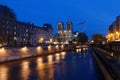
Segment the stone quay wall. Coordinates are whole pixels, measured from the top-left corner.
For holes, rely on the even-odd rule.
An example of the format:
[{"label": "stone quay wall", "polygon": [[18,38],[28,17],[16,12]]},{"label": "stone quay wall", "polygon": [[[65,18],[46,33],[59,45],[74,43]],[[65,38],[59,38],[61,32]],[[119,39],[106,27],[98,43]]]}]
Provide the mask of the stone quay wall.
[{"label": "stone quay wall", "polygon": [[1,47],[0,50],[0,63],[11,61],[16,60],[27,58],[29,57],[40,56],[48,54],[60,52],[64,51],[64,45],[52,45],[54,46],[48,45],[50,46],[42,46],[32,47],[28,47],[24,46],[26,47],[15,48]]}]

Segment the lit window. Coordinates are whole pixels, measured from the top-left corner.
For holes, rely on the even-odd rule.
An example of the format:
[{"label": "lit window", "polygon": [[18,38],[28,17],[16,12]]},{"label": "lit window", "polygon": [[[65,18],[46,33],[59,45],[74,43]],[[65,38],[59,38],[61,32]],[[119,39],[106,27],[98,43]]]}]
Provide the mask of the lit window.
[{"label": "lit window", "polygon": [[28,36],[28,34],[25,35]]},{"label": "lit window", "polygon": [[16,27],[13,28],[16,29]]},{"label": "lit window", "polygon": [[28,29],[26,29],[26,32],[28,32]]},{"label": "lit window", "polygon": [[10,31],[7,31],[7,35],[9,32]]},{"label": "lit window", "polygon": [[17,37],[14,37],[14,40],[17,40]]},{"label": "lit window", "polygon": [[16,32],[14,32],[14,35],[16,35]]}]

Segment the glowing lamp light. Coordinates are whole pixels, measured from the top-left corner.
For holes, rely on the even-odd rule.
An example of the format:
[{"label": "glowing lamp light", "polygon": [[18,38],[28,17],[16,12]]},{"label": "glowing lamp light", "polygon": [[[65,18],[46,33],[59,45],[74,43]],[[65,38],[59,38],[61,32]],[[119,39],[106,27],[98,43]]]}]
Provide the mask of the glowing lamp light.
[{"label": "glowing lamp light", "polygon": [[0,47],[0,53],[4,53],[5,51],[6,50],[2,47],[1,49]]},{"label": "glowing lamp light", "polygon": [[51,63],[52,61],[53,56],[51,55],[49,55],[48,58],[48,62]]},{"label": "glowing lamp light", "polygon": [[0,47],[2,47],[3,46],[0,42]]},{"label": "glowing lamp light", "polygon": [[37,50],[40,50],[40,46],[39,47],[38,45]]},{"label": "glowing lamp light", "polygon": [[54,56],[56,56],[56,61],[59,61],[60,59],[60,54],[58,53]]},{"label": "glowing lamp light", "polygon": [[58,45],[55,46],[57,50],[59,47]]},{"label": "glowing lamp light", "polygon": [[7,52],[6,52],[5,48],[1,47],[3,48],[0,48],[0,56],[7,56]]},{"label": "glowing lamp light", "polygon": [[53,43],[53,39],[51,37],[50,42],[51,43]]},{"label": "glowing lamp light", "polygon": [[27,49],[26,45],[25,47],[24,47],[20,50],[25,51],[27,50]]},{"label": "glowing lamp light", "polygon": [[36,49],[38,53],[42,53],[43,50],[41,46],[38,46]]},{"label": "glowing lamp light", "polygon": [[27,54],[28,49],[26,46],[22,48],[21,49],[20,51],[23,53],[21,54]]},{"label": "glowing lamp light", "polygon": [[83,48],[83,51],[87,50],[85,49],[87,48]]},{"label": "glowing lamp light", "polygon": [[67,53],[65,52],[60,53],[63,55],[64,55]]},{"label": "glowing lamp light", "polygon": [[115,54],[111,53],[111,57],[112,56]]},{"label": "glowing lamp light", "polygon": [[113,36],[112,32],[110,35]]},{"label": "glowing lamp light", "polygon": [[64,45],[61,45],[62,50],[64,47]]},{"label": "glowing lamp light", "polygon": [[116,34],[119,34],[117,31]]},{"label": "glowing lamp light", "polygon": [[38,39],[40,40],[39,41],[40,43],[43,42],[44,38],[42,37]]},{"label": "glowing lamp light", "polygon": [[57,52],[56,56],[60,56],[59,52],[58,54]]},{"label": "glowing lamp light", "polygon": [[76,52],[81,52],[81,49],[76,49]]},{"label": "glowing lamp light", "polygon": [[61,54],[61,58],[64,59],[66,54],[66,52],[62,52]]},{"label": "glowing lamp light", "polygon": [[50,46],[49,44],[48,49],[51,49],[51,45]]},{"label": "glowing lamp light", "polygon": [[42,63],[43,59],[42,58],[38,58],[37,61],[38,62]]}]

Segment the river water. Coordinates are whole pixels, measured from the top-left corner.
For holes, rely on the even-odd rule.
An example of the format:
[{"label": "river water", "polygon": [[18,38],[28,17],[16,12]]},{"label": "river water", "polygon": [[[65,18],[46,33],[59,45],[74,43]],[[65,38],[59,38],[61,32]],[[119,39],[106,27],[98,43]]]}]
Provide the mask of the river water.
[{"label": "river water", "polygon": [[79,50],[76,51],[78,52],[65,52],[57,53],[50,55],[38,57],[31,58],[23,60],[11,62],[6,63],[2,64],[0,64],[0,80],[103,80],[103,77],[100,72],[98,68],[95,60],[92,54],[90,49],[89,49],[84,52],[82,52]]}]

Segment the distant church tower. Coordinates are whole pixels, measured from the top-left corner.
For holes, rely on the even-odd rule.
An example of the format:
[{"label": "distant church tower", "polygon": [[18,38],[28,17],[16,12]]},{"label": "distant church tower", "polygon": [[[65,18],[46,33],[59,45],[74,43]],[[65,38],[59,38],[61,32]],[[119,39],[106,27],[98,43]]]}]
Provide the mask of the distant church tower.
[{"label": "distant church tower", "polygon": [[72,40],[72,22],[71,21],[67,21],[66,23],[66,27],[64,28],[63,22],[58,22],[57,27],[57,39],[61,41],[57,41],[60,42],[64,44],[68,44],[67,43]]},{"label": "distant church tower", "polygon": [[64,30],[64,27],[63,22],[58,22],[57,29],[59,34],[60,33]]},{"label": "distant church tower", "polygon": [[66,31],[67,33],[66,38],[67,36],[67,41],[71,41],[72,39],[72,33],[73,29],[72,26],[72,22],[71,21],[67,21],[66,26]]},{"label": "distant church tower", "polygon": [[57,27],[57,40],[58,38],[60,42],[63,42],[63,37],[64,27],[63,22],[58,22]]}]

